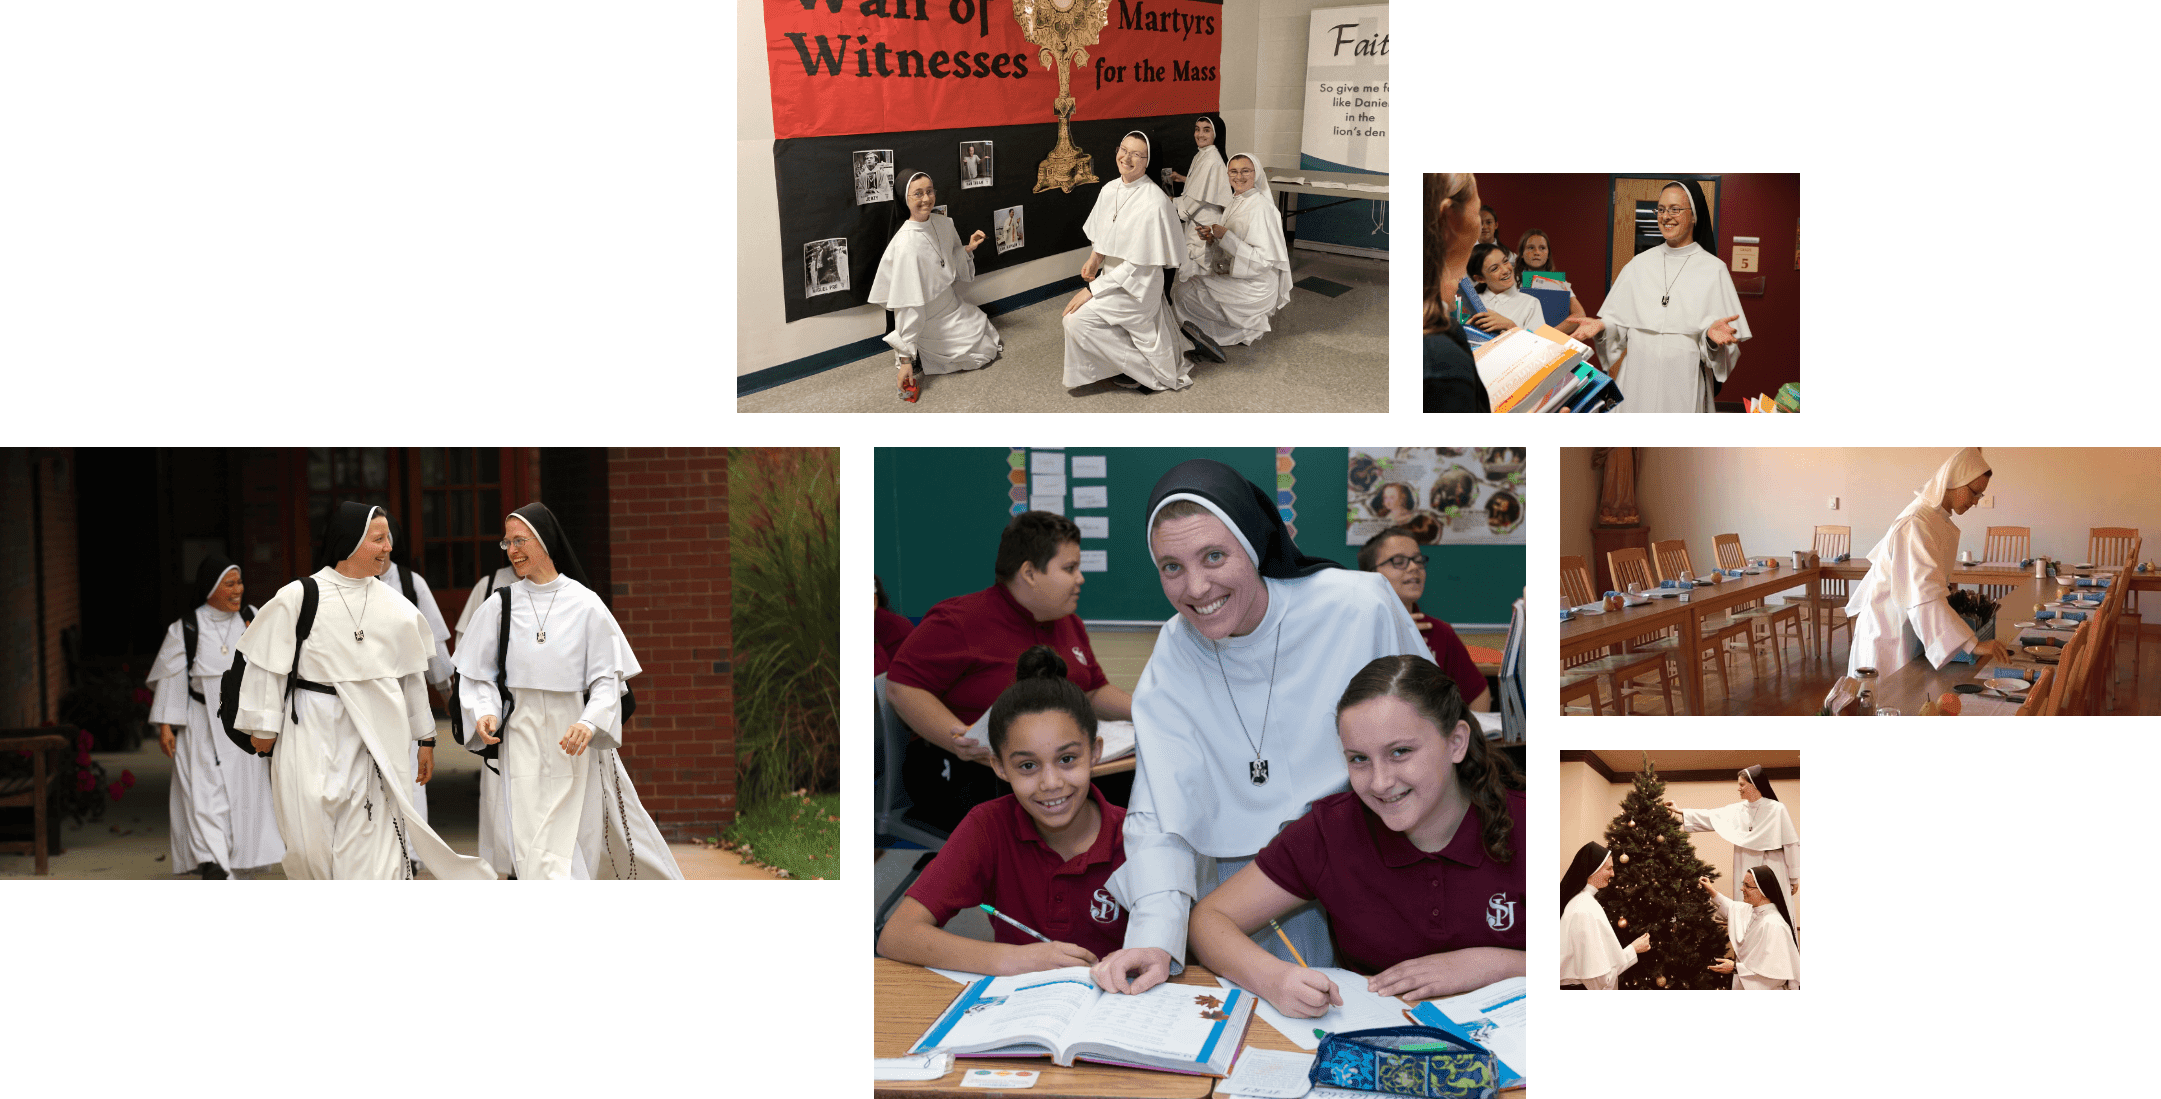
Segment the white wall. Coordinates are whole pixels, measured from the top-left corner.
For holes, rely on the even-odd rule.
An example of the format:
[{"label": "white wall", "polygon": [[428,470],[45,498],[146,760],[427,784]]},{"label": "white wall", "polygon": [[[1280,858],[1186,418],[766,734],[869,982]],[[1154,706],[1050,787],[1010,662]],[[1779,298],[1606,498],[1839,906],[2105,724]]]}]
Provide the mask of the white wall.
[{"label": "white wall", "polygon": [[[1560,855],[1559,869],[1563,874],[1584,842],[1603,841],[1604,833],[1633,788],[1633,781],[1609,782],[1586,763],[1568,762],[1560,764],[1559,781],[1561,816],[1559,823]],[[1713,782],[1667,782],[1665,797],[1681,809],[1712,809],[1739,801],[1735,783],[1729,779]],[[1730,897],[1735,887],[1725,879],[1731,874],[1733,846],[1713,832],[1697,832],[1688,834],[1699,858],[1720,870],[1719,885]],[[1802,819],[1802,782],[1798,779],[1776,779],[1771,781],[1780,801],[1786,806],[1798,832],[1807,835]]]},{"label": "white wall", "polygon": [[[738,374],[750,373],[884,333],[885,311],[870,304],[785,324],[783,285],[772,276],[782,252],[772,160],[773,134],[768,61],[761,4],[743,3],[738,16],[737,221]],[[1296,165],[1303,124],[1305,54],[1311,11],[1346,5],[1334,0],[1228,0],[1224,6],[1220,101],[1233,152],[1254,152],[1268,163]],[[1077,274],[1087,249],[1079,249],[986,274],[969,290],[968,299],[981,305]]]},{"label": "white wall", "polygon": [[[1638,495],[1654,539],[1686,538],[1693,562],[1711,561],[1713,534],[1737,532],[1750,555],[1776,554],[1810,546],[1815,524],[1850,525],[1855,556],[1865,555],[1955,447],[1937,448],[1649,448],[1640,466]],[[1974,508],[1956,519],[1962,531],[1961,547],[1980,555],[1988,525],[2032,527],[2034,553],[2075,561],[2085,559],[2090,526],[2135,526],[2150,537],[2144,556],[2161,556],[2161,450],[2146,448],[1983,448],[1994,474],[1989,489],[1995,508]],[[1838,511],[1828,509],[1828,497],[1840,496]]]}]

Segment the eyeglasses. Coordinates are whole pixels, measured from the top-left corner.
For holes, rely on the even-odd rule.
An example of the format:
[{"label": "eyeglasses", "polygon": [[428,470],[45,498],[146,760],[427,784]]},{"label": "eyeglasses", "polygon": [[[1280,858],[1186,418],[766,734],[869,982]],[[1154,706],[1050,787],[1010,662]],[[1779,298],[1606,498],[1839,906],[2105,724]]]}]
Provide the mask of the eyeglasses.
[{"label": "eyeglasses", "polygon": [[533,544],[535,540],[529,539],[521,536],[516,538],[505,540],[498,543],[499,548],[505,551],[509,551],[513,549],[523,550],[528,544]]},{"label": "eyeglasses", "polygon": [[1428,565],[1423,555],[1397,555],[1379,562],[1380,566],[1395,570],[1415,569],[1423,572]]},{"label": "eyeglasses", "polygon": [[1670,214],[1676,216],[1692,212],[1692,206],[1670,206],[1660,205],[1655,208],[1657,213],[1661,215]]}]

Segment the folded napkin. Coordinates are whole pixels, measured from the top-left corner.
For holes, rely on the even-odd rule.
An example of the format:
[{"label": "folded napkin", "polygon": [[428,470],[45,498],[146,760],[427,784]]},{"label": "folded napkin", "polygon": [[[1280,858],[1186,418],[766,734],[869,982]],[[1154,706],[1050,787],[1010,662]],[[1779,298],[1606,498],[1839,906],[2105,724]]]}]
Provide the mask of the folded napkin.
[{"label": "folded napkin", "polygon": [[1719,570],[1719,574],[1728,578],[1738,579],[1744,575],[1745,570],[1740,568],[1726,569]]},{"label": "folded napkin", "polygon": [[1983,671],[1978,678],[1985,679],[2016,679],[2031,682],[2036,678],[2033,670],[1994,666]]},{"label": "folded napkin", "polygon": [[1950,662],[1970,664],[1977,663],[1977,655],[1971,652],[1962,652],[1951,656]]},{"label": "folded napkin", "polygon": [[1843,563],[1851,560],[1851,555],[1847,553],[1841,553],[1833,559],[1834,563]]},{"label": "folded napkin", "polygon": [[2045,647],[2058,647],[2064,645],[2067,638],[2060,634],[2047,634],[2021,633],[2016,641],[2022,648]]},{"label": "folded napkin", "polygon": [[1559,621],[1570,621],[1574,616],[1574,612],[1568,607],[1561,607],[1559,614]]},{"label": "folded napkin", "polygon": [[2099,578],[2081,577],[2076,580],[2076,587],[2084,587],[2109,588],[2112,579],[2104,577]]}]

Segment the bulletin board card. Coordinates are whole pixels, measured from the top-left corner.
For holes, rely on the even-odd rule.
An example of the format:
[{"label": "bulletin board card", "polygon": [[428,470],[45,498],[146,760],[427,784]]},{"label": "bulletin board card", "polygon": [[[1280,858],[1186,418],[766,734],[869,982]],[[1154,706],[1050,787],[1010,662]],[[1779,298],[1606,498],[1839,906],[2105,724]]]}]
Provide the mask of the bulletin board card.
[{"label": "bulletin board card", "polygon": [[1525,447],[1415,447],[1411,448],[1351,448],[1347,472],[1346,544],[1359,547],[1369,538],[1392,526],[1405,526],[1422,545],[1481,544],[1523,545],[1527,498],[1525,494]]},{"label": "bulletin board card", "polygon": [[[874,566],[896,611],[918,619],[940,600],[984,589],[994,582],[993,567],[999,535],[1014,513],[1036,505],[1063,512],[1081,525],[1084,579],[1079,614],[1089,622],[1162,622],[1173,613],[1147,556],[1144,527],[1147,498],[1156,481],[1175,464],[1196,457],[1216,458],[1263,487],[1273,485],[1302,552],[1356,568],[1357,548],[1336,525],[1348,512],[1348,469],[1352,454],[1344,448],[1041,448],[880,448],[875,455]],[[1430,566],[1421,610],[1460,625],[1505,626],[1526,579],[1525,550],[1520,544],[1439,544],[1424,549]],[[1062,485],[1038,480],[1062,476]]]}]

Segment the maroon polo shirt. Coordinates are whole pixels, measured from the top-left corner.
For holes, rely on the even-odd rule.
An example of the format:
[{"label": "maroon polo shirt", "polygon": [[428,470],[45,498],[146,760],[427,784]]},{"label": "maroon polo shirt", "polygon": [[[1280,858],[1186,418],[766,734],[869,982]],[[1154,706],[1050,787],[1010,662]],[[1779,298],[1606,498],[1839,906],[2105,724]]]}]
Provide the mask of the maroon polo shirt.
[{"label": "maroon polo shirt", "polygon": [[1451,625],[1431,615],[1426,615],[1418,625],[1434,661],[1455,683],[1465,703],[1469,703],[1487,689],[1486,679]]},{"label": "maroon polo shirt", "polygon": [[886,674],[890,667],[894,653],[914,628],[907,618],[889,609],[880,607],[876,609],[874,633],[876,648],[874,675]]},{"label": "maroon polo shirt", "polygon": [[1018,657],[1035,644],[1050,645],[1067,664],[1067,677],[1089,693],[1108,683],[1098,666],[1082,622],[1076,614],[1048,622],[1039,622],[1000,584],[994,583],[989,589],[939,602],[901,643],[887,674],[889,681],[924,690],[938,697],[960,722],[972,725],[1014,681]]},{"label": "maroon polo shirt", "polygon": [[[1056,941],[1076,944],[1101,958],[1123,947],[1128,915],[1108,892],[1106,881],[1124,861],[1122,827],[1125,809],[1108,803],[1091,784],[1090,796],[1103,816],[1096,838],[1089,850],[1070,860],[1063,859],[1043,840],[1032,818],[1014,795],[1001,797],[973,808],[906,894],[927,907],[940,927],[961,910],[986,903]],[[990,919],[997,942],[1024,946],[1037,941],[998,919]]]},{"label": "maroon polo shirt", "polygon": [[1509,863],[1497,863],[1486,854],[1479,835],[1484,822],[1478,808],[1472,806],[1449,844],[1439,853],[1422,852],[1369,811],[1352,791],[1317,800],[1306,815],[1290,824],[1256,856],[1256,863],[1277,886],[1305,900],[1318,899],[1327,909],[1341,965],[1370,975],[1419,956],[1481,945],[1524,950],[1526,913],[1524,854],[1525,805],[1522,793],[1508,793],[1508,811],[1514,824],[1508,836]]}]

